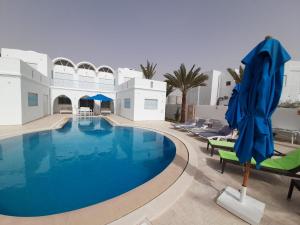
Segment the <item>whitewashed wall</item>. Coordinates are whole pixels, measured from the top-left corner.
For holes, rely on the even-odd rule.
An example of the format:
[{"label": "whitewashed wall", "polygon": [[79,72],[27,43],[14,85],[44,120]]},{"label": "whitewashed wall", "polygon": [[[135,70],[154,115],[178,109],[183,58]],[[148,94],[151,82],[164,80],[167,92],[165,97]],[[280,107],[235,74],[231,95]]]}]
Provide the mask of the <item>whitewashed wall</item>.
[{"label": "whitewashed wall", "polygon": [[[18,59],[1,57],[0,60],[0,100],[1,104],[0,117],[0,125],[14,125],[23,124],[42,117],[49,114],[49,110],[50,106],[49,101],[49,78],[45,76],[24,62]],[[28,106],[28,92],[30,92],[38,94],[38,106]],[[48,96],[48,100],[44,102],[44,96]]]},{"label": "whitewashed wall", "polygon": [[281,97],[280,101],[282,102],[289,101],[293,102],[298,101],[300,101],[300,62],[298,61],[290,61],[286,63],[285,68],[284,75],[285,73],[283,84],[283,88]]},{"label": "whitewashed wall", "polygon": [[57,87],[71,88],[78,89],[94,90],[109,91],[114,91],[114,75],[110,73],[103,72],[95,73],[95,71],[84,69],[77,69],[70,67],[58,65],[55,65],[54,68],[53,78],[52,82],[52,86]]},{"label": "whitewashed wall", "polygon": [[[21,102],[22,108],[22,124],[23,124],[50,114],[50,96],[49,87],[46,86],[39,83],[33,82],[31,81],[33,80],[25,79],[21,79],[21,96],[22,104]],[[29,92],[38,94],[38,106],[29,106],[28,103],[28,94]]]},{"label": "whitewashed wall", "polygon": [[[230,74],[226,71],[226,72],[221,74],[219,84],[220,85],[219,88],[220,89],[218,97],[223,97],[227,96],[229,98],[227,99],[219,102],[221,103],[218,104],[223,105],[228,105],[229,99],[232,93],[232,91],[236,84],[234,80]],[[230,85],[227,85],[227,82],[230,82]],[[238,72],[238,70],[235,71]]]},{"label": "whitewashed wall", "polygon": [[[100,93],[104,95],[115,100],[116,97],[116,96],[115,92],[103,92],[95,90],[88,91],[90,90],[74,89],[65,88],[55,87],[51,87],[51,111],[52,115],[54,112],[60,111],[57,109],[53,110],[53,106],[54,108],[55,106],[54,102],[57,97],[64,95],[68,97],[71,100],[72,104],[72,108],[73,114],[77,114],[77,112],[79,105],[78,106],[80,98],[87,96],[93,96]],[[95,101],[96,106],[98,104],[99,106],[99,101]],[[114,104],[115,101],[112,103]]]},{"label": "whitewashed wall", "polygon": [[0,77],[0,100],[1,104],[0,117],[0,124],[3,125],[9,125],[22,124],[22,117],[21,92],[21,81],[19,77],[1,76]]},{"label": "whitewashed wall", "polygon": [[143,78],[143,73],[139,71],[134,70],[127,68],[118,68],[116,79],[116,85],[120,85],[125,82],[133,78]]},{"label": "whitewashed wall", "polygon": [[[116,97],[117,95],[116,106],[116,111],[117,115],[124,117],[131,120],[134,120],[134,90],[132,89],[128,89],[126,90],[122,90],[117,92]],[[130,108],[125,108],[125,99],[130,99]]]},{"label": "whitewashed wall", "polygon": [[14,58],[19,59],[25,62],[33,68],[35,69],[42,74],[46,76],[50,76],[52,68],[52,62],[48,55],[32,51],[27,51],[15,49],[11,49],[3,48],[1,50],[1,57],[6,58]]},{"label": "whitewashed wall", "polygon": [[[117,96],[117,114],[124,117],[134,121],[151,120],[164,120],[165,118],[166,91],[166,83],[164,82],[144,79],[136,78],[123,83],[118,87]],[[145,109],[145,99],[155,99],[158,101],[158,105],[157,109]],[[124,99],[130,98],[130,109],[124,108]]]},{"label": "whitewashed wall", "polygon": [[208,80],[205,82],[207,86],[202,86],[189,90],[187,96],[187,104],[192,105],[214,105],[216,104],[219,92],[219,78],[221,74],[221,72],[220,71],[212,70],[204,73],[208,75]]},{"label": "whitewashed wall", "polygon": [[[280,128],[294,130],[300,130],[300,115],[297,115],[297,109],[285,108],[277,108],[273,115],[272,119],[273,127],[276,128]],[[220,106],[216,107],[216,106],[201,105],[195,107],[195,112],[196,118],[213,119],[218,119],[226,123],[225,116],[225,114],[227,110],[227,106]],[[174,119],[174,116],[176,112],[177,107],[180,107],[180,105],[171,104],[171,105],[167,104],[169,105],[166,105],[166,118]]]}]

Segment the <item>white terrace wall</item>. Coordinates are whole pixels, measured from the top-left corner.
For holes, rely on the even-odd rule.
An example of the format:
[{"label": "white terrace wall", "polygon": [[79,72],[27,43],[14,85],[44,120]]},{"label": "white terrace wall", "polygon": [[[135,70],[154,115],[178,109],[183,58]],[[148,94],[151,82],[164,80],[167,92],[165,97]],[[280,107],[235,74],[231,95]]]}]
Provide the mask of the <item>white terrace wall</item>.
[{"label": "white terrace wall", "polygon": [[[18,76],[13,77],[9,76],[0,76],[0,100],[1,104],[0,117],[0,124],[3,125],[9,125],[20,124],[22,123],[22,119],[21,92],[21,80]],[[1,61],[0,63],[0,68],[1,66]],[[1,70],[0,73],[1,75]]]},{"label": "white terrace wall", "polygon": [[[151,120],[164,120],[165,118],[166,89],[166,83],[164,82],[144,79],[138,78],[134,78],[118,86],[117,98],[116,109],[117,115],[119,115],[134,121]],[[157,104],[155,107],[153,104],[153,108],[149,107],[149,101],[156,102]],[[127,105],[124,103],[127,102]]]},{"label": "white terrace wall", "polygon": [[48,55],[32,51],[27,51],[16,49],[12,49],[2,48],[1,51],[1,57],[6,58],[14,58],[19,59],[23,61],[42,74],[46,76],[50,76],[52,67],[52,62]]},{"label": "white terrace wall", "polygon": [[[0,58],[0,100],[1,104],[0,117],[0,124],[5,125],[12,125],[23,124],[47,115],[50,113],[50,105],[49,101],[50,97],[49,86],[49,78],[43,75],[21,60],[13,58]],[[28,106],[28,93],[30,92],[38,95],[38,102],[37,106]]]},{"label": "white terrace wall", "polygon": [[[21,88],[22,110],[22,124],[23,124],[50,114],[50,91],[49,86],[50,82],[49,78],[43,75],[39,72],[27,64],[21,61],[20,67],[21,73]],[[29,92],[38,94],[38,106],[28,106],[28,94]]]},{"label": "white terrace wall", "polygon": [[[274,129],[275,128],[280,128],[294,130],[300,130],[300,115],[297,114],[297,109],[287,108],[277,108],[273,115],[272,120]],[[207,119],[211,118],[214,119],[218,119],[226,123],[225,116],[225,114],[227,110],[227,106],[218,106],[200,105],[195,107],[195,114],[196,118],[202,118]],[[178,106],[180,109],[180,105],[171,104],[167,104],[169,105],[166,105],[166,118],[174,119],[174,116]]]}]

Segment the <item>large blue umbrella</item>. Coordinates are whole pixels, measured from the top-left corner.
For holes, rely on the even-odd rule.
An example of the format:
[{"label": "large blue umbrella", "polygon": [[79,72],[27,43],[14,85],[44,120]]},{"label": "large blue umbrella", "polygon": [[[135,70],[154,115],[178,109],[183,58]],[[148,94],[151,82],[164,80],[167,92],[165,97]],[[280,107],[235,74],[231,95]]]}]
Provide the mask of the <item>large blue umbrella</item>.
[{"label": "large blue umbrella", "polygon": [[109,102],[113,101],[112,99],[106,96],[101,94],[97,94],[97,95],[89,97],[84,98],[84,99],[91,100],[97,100],[103,102]]},{"label": "large blue umbrella", "polygon": [[227,111],[225,115],[225,119],[226,119],[231,129],[237,129],[238,127],[238,123],[242,118],[242,113],[240,108],[239,99],[240,84],[236,84],[236,85],[233,90],[232,93],[231,97],[230,97]]},{"label": "large blue umbrella", "polygon": [[267,158],[271,157],[274,151],[272,130],[271,117],[279,102],[283,84],[284,65],[291,57],[278,40],[271,38],[267,38],[257,45],[242,61],[245,66],[243,80],[240,86],[239,103],[242,111],[245,115],[243,117],[238,123],[239,136],[234,147],[238,158],[241,163],[245,163],[250,161],[252,157],[255,159],[258,165]]},{"label": "large blue umbrella", "polygon": [[245,163],[245,168],[240,200],[242,202],[246,195],[247,186],[250,170],[250,163],[252,156],[256,161],[256,166],[259,167],[259,164],[267,158],[271,157],[274,150],[271,117],[279,102],[282,89],[283,81],[284,65],[290,58],[290,56],[280,43],[279,41],[268,37],[254,48],[242,61],[245,67],[243,79],[240,85],[240,91],[238,97],[240,107],[243,114],[241,119],[238,123],[239,136],[234,146],[234,149],[238,158],[241,163]]}]

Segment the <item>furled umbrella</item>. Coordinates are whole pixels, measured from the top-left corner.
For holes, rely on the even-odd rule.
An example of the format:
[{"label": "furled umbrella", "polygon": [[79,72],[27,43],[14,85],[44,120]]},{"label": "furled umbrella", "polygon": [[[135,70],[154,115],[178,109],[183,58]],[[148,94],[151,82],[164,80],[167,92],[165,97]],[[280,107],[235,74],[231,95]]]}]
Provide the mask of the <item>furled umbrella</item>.
[{"label": "furled umbrella", "polygon": [[277,106],[280,98],[283,82],[284,64],[291,58],[279,41],[269,37],[256,46],[242,61],[245,65],[245,68],[242,82],[240,84],[238,96],[238,101],[229,105],[229,107],[233,107],[233,112],[238,104],[243,115],[240,120],[234,121],[233,127],[237,121],[239,136],[234,146],[239,161],[245,165],[243,184],[241,191],[236,190],[227,186],[217,199],[217,204],[251,224],[255,225],[259,224],[264,212],[265,204],[249,196],[246,196],[247,185],[250,171],[251,159],[254,158],[258,167],[261,162],[272,156],[274,151],[272,130],[271,117]]},{"label": "furled umbrella", "polygon": [[246,163],[242,190],[241,195],[241,202],[246,194],[246,190],[250,169],[250,162],[253,156],[255,160],[258,168],[261,162],[272,156],[274,151],[272,130],[271,117],[279,102],[281,94],[283,83],[284,64],[291,59],[287,51],[286,51],[279,41],[270,37],[266,37],[265,40],[258,44],[241,62],[245,64],[245,68],[243,80],[240,86],[239,99],[239,104],[243,113],[246,113],[238,123],[239,136],[235,144],[234,149],[238,158],[241,163]]},{"label": "furled umbrella", "polygon": [[239,102],[239,97],[240,85],[238,82],[234,88],[232,92],[232,94],[229,100],[228,108],[226,114],[225,113],[225,118],[227,121],[231,129],[235,129],[239,128],[237,126],[238,122],[242,119],[243,114],[242,114]]}]

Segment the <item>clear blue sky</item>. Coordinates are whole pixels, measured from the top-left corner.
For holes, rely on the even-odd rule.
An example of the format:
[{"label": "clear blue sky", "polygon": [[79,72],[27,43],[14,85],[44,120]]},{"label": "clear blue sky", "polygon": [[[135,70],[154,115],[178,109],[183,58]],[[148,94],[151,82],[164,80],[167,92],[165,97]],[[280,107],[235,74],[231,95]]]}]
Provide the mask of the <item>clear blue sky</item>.
[{"label": "clear blue sky", "polygon": [[195,64],[205,70],[215,69],[224,70],[228,67],[238,67],[243,56],[268,34],[273,36],[281,41],[295,60],[300,60],[300,0],[208,0],[204,1],[150,0],[110,0],[106,1],[88,0],[0,0],[0,47],[14,48],[28,50],[32,50],[48,54],[51,58],[62,56],[72,59],[76,63],[82,60],[86,60],[98,65],[107,64],[115,68],[122,67],[139,68],[139,63],[145,63],[146,59],[158,63],[158,79],[163,74],[178,68],[179,64],[183,62],[187,65]]}]

